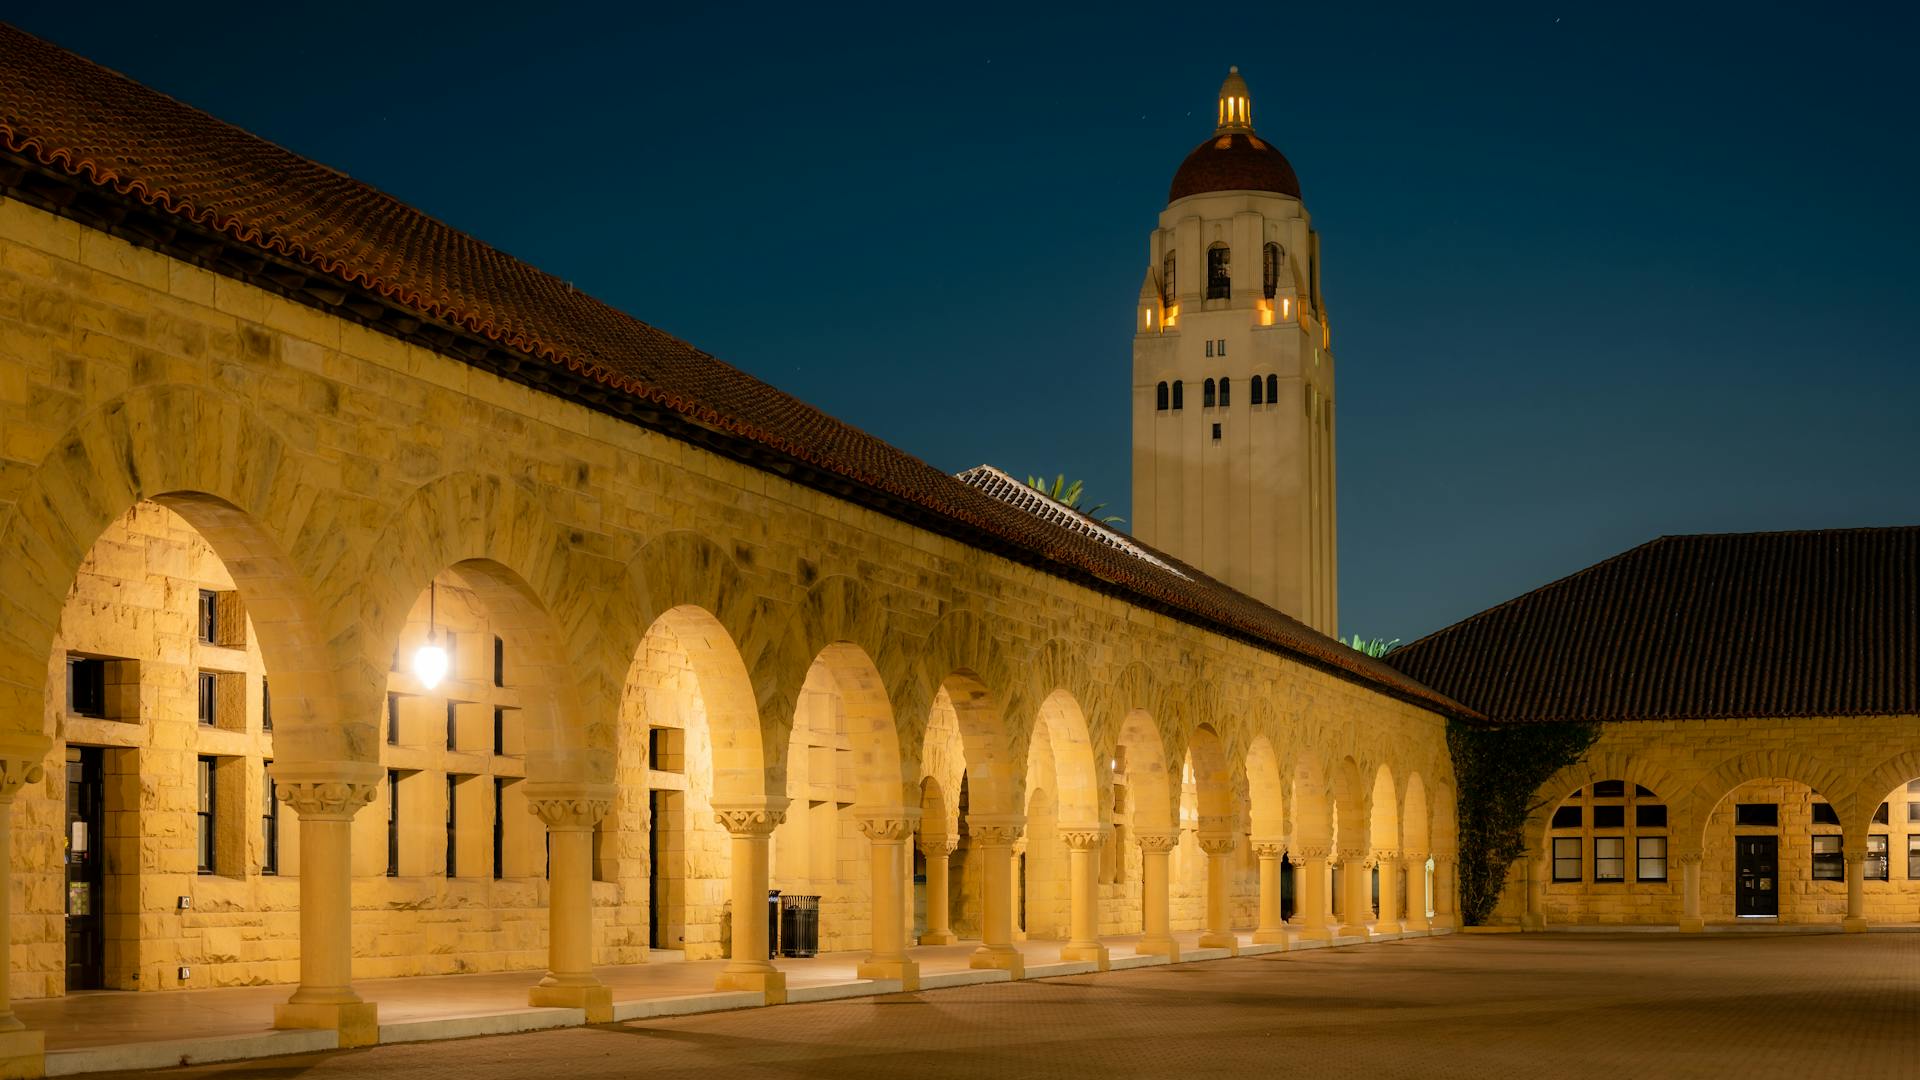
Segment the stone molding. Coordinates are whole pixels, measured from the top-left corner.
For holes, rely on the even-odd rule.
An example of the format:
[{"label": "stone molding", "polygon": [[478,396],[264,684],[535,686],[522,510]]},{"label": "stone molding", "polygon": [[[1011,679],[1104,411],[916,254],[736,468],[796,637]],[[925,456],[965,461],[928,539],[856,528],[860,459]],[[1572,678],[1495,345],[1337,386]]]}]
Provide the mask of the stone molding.
[{"label": "stone molding", "polygon": [[858,828],[873,843],[890,844],[900,844],[913,834],[918,824],[918,815],[908,816],[900,814],[865,816],[858,819]]},{"label": "stone molding", "polygon": [[1023,837],[1025,818],[1018,815],[969,815],[967,822],[970,841],[977,847],[1011,847]]},{"label": "stone molding", "polygon": [[929,836],[921,835],[918,841],[919,850],[928,858],[947,858],[958,848],[958,840],[952,837],[942,836]]},{"label": "stone molding", "polygon": [[613,799],[587,796],[555,796],[528,798],[528,811],[539,817],[551,830],[581,830],[590,829],[610,812]]},{"label": "stone molding", "polygon": [[45,770],[40,757],[7,756],[0,758],[0,804],[11,804],[20,789],[25,785],[37,783],[44,778]]},{"label": "stone molding", "polygon": [[1136,842],[1144,853],[1166,853],[1178,846],[1180,835],[1179,831],[1146,831],[1136,833]]},{"label": "stone molding", "polygon": [[1391,849],[1379,849],[1374,852],[1374,857],[1378,862],[1383,863],[1400,860],[1401,856],[1399,851]]},{"label": "stone molding", "polygon": [[1403,854],[1403,858],[1409,866],[1419,866],[1423,867],[1430,856],[1428,852],[1408,851]]},{"label": "stone molding", "polygon": [[1224,856],[1232,853],[1235,847],[1236,839],[1232,835],[1200,835],[1197,840],[1202,851],[1211,856]]},{"label": "stone molding", "polygon": [[1328,845],[1305,845],[1293,848],[1293,854],[1303,861],[1325,861],[1329,859],[1333,851]]},{"label": "stone molding", "polygon": [[1286,844],[1270,841],[1255,841],[1252,845],[1252,849],[1256,856],[1262,859],[1275,859],[1281,857],[1286,851]]},{"label": "stone molding", "polygon": [[1089,827],[1064,827],[1059,830],[1060,839],[1070,850],[1085,851],[1097,850],[1105,844],[1107,837],[1107,830],[1099,825]]},{"label": "stone molding", "polygon": [[714,807],[716,822],[733,836],[768,836],[785,821],[785,808],[777,808],[763,807],[736,807],[728,808]]},{"label": "stone molding", "polygon": [[275,780],[275,789],[279,799],[291,807],[302,820],[350,821],[361,808],[372,803],[379,791],[379,783],[338,780]]},{"label": "stone molding", "polygon": [[1338,858],[1342,863],[1353,862],[1363,862],[1368,859],[1370,853],[1367,849],[1349,848],[1342,848],[1337,851]]}]

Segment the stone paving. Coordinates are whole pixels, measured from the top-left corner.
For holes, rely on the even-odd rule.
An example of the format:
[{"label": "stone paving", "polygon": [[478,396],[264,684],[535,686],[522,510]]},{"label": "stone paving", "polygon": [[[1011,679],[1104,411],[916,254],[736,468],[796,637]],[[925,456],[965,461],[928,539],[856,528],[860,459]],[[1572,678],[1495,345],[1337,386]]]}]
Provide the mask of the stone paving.
[{"label": "stone paving", "polygon": [[635,1076],[860,1078],[1268,1076],[1395,1077],[1920,1077],[1920,934],[1794,935],[1549,934],[1447,937],[860,999],[437,1043],[405,1044],[166,1071],[170,1077],[416,1077],[503,1080],[538,1075],[590,1078]]}]

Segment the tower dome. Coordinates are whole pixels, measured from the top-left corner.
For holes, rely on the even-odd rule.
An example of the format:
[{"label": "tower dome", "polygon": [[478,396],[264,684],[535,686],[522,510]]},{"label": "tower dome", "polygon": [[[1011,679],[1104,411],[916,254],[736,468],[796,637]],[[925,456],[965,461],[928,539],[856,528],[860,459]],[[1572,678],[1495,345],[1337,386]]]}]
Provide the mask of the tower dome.
[{"label": "tower dome", "polygon": [[1271,192],[1301,198],[1300,184],[1292,167],[1278,149],[1256,135],[1252,126],[1250,93],[1236,66],[1231,69],[1219,92],[1216,132],[1188,155],[1176,173],[1170,187],[1169,202],[1208,192],[1246,190]]}]

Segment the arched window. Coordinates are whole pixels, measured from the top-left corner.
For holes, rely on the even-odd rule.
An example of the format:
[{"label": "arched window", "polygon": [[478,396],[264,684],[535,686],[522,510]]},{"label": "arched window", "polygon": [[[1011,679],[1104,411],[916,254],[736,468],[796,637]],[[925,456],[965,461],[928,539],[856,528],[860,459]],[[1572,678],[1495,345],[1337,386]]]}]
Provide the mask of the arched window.
[{"label": "arched window", "polygon": [[1226,244],[1216,243],[1208,251],[1207,283],[1206,294],[1207,299],[1231,299],[1231,273],[1230,250]]},{"label": "arched window", "polygon": [[1174,411],[1183,409],[1183,382],[1179,380],[1175,380],[1172,384],[1171,389],[1171,407]]},{"label": "arched window", "polygon": [[1169,407],[1169,384],[1165,381],[1160,381],[1156,389],[1156,411],[1166,411]]},{"label": "arched window", "polygon": [[1230,406],[1230,380],[1223,377],[1219,383],[1219,397],[1218,402],[1220,407],[1225,408]]},{"label": "arched window", "polygon": [[1278,404],[1277,377],[1275,374],[1270,374],[1266,376],[1266,396],[1269,404]]},{"label": "arched window", "polygon": [[1257,406],[1264,404],[1263,393],[1263,380],[1258,376],[1251,378],[1250,399],[1250,405]]},{"label": "arched window", "polygon": [[1162,297],[1163,305],[1170,307],[1175,302],[1176,292],[1176,261],[1174,252],[1168,252],[1164,259],[1163,268]]},{"label": "arched window", "polygon": [[1216,385],[1213,379],[1209,378],[1204,381],[1203,392],[1203,407],[1214,407],[1216,403]]},{"label": "arched window", "polygon": [[1263,287],[1265,299],[1275,298],[1279,281],[1279,272],[1281,261],[1281,249],[1278,244],[1270,242],[1264,245],[1263,256]]}]

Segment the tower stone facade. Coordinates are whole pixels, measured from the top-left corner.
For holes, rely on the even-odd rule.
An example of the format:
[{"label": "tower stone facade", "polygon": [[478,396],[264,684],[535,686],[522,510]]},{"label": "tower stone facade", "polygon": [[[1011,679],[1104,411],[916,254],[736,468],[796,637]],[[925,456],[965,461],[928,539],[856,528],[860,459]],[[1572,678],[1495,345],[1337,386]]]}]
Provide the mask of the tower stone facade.
[{"label": "tower stone facade", "polygon": [[1235,67],[1219,90],[1216,131],[1189,154],[1173,178],[1168,201],[1149,240],[1149,264],[1138,302],[1133,370],[1133,510],[1135,535],[1327,634],[1337,633],[1334,365],[1320,281],[1320,248],[1293,169],[1277,148],[1254,133],[1248,88]]}]

